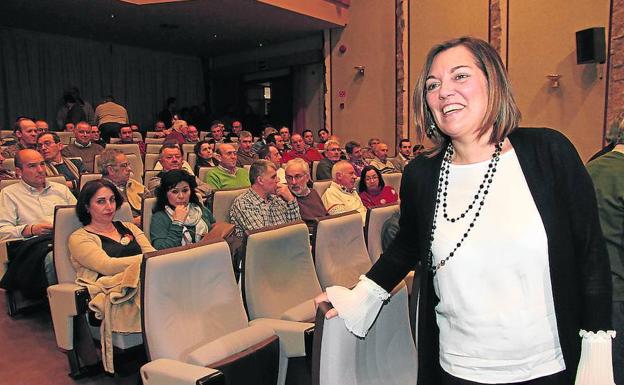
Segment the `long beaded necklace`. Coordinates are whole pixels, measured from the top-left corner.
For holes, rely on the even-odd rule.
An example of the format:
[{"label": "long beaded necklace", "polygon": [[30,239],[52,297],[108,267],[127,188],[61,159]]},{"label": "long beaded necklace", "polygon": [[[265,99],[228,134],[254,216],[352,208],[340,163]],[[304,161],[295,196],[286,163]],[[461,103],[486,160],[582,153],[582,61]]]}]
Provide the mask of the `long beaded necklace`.
[{"label": "long beaded necklace", "polygon": [[[429,265],[433,275],[451,259],[455,256],[457,251],[462,245],[467,238],[472,229],[473,229],[483,207],[495,174],[500,157],[504,139],[495,145],[495,150],[488,165],[487,169],[476,193],[466,209],[457,216],[453,217],[448,215],[447,208],[448,206],[447,201],[450,170],[454,153],[454,148],[451,142],[448,144],[441,167],[439,181],[437,189],[436,202],[432,227],[430,235],[430,241],[428,255]],[[446,221],[454,223],[462,220],[467,217],[470,212],[474,210],[474,216],[462,236],[448,256],[442,259],[438,263],[434,265],[433,258],[432,246],[437,225],[436,224],[440,203],[443,210],[443,216]]]}]

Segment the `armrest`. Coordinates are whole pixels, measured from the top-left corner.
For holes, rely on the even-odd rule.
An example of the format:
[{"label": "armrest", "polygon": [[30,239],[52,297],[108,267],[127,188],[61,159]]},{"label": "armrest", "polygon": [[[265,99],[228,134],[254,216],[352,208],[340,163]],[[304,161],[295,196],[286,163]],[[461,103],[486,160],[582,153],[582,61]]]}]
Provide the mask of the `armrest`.
[{"label": "armrest", "polygon": [[282,314],[280,318],[287,321],[302,322],[309,322],[314,320],[316,309],[316,307],[314,299],[310,299],[306,301],[289,309]]},{"label": "armrest", "polygon": [[259,318],[250,322],[250,325],[264,325],[273,329],[279,337],[281,346],[287,357],[302,357],[306,356],[306,343],[305,338],[306,332],[314,329],[314,324],[306,322],[298,322],[283,320],[263,318]]},{"label": "armrest", "polygon": [[219,367],[214,364],[246,350],[272,337],[276,338],[273,329],[264,325],[257,324],[234,331],[202,345],[190,352],[187,356],[185,361],[190,364],[204,366],[210,366]]},{"label": "armrest", "polygon": [[86,312],[89,299],[89,294],[85,288],[76,284],[70,283],[63,283],[50,286],[47,289],[55,335],[58,347],[67,350],[73,350],[73,330],[74,326],[73,317],[82,314]]},{"label": "armrest", "polygon": [[142,366],[140,370],[142,380],[144,385],[225,385],[225,379],[223,375],[220,371],[214,369],[188,364],[178,361],[167,359],[158,359]]},{"label": "armrest", "polygon": [[231,235],[234,231],[234,225],[228,223],[222,222],[218,222],[214,224],[212,229],[202,238],[201,242],[209,243],[215,240],[222,240],[226,238]]}]

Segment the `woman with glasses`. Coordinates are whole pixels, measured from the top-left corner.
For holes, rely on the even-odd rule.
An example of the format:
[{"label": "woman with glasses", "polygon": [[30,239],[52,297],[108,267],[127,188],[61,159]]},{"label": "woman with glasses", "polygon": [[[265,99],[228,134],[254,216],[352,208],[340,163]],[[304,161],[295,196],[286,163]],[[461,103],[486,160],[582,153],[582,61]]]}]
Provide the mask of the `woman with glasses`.
[{"label": "woman with glasses", "polygon": [[364,206],[368,209],[386,204],[394,203],[398,201],[398,195],[395,189],[390,186],[386,186],[381,173],[378,169],[372,166],[365,166],[362,171],[360,178],[358,189],[360,197]]}]

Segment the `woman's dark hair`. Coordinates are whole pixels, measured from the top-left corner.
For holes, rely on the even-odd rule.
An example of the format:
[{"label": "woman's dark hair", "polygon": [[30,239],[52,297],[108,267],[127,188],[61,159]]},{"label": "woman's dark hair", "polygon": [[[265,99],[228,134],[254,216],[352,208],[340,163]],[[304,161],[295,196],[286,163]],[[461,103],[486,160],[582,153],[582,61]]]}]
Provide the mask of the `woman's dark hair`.
[{"label": "woman's dark hair", "polygon": [[197,185],[195,177],[188,173],[186,170],[176,169],[162,173],[160,185],[156,189],[155,196],[156,194],[156,203],[153,209],[153,212],[164,211],[166,206],[170,206],[167,197],[167,192],[175,187],[179,182],[188,182],[191,192],[189,202],[197,205],[201,205],[199,199],[195,193]]},{"label": "woman's dark hair", "polygon": [[207,143],[210,144],[215,145],[216,141],[215,143],[214,139],[205,139],[196,143],[193,149],[193,151],[195,154],[198,161],[201,158],[200,153],[202,145]]},{"label": "woman's dark hair", "polygon": [[88,207],[92,198],[100,188],[106,187],[113,192],[116,203],[116,211],[120,208],[124,201],[124,199],[114,184],[108,180],[104,179],[96,179],[88,182],[84,185],[79,194],[76,205],[76,213],[81,223],[85,226],[91,223],[92,218]]},{"label": "woman's dark hair", "polygon": [[380,190],[384,188],[385,184],[381,172],[376,168],[372,166],[369,165],[364,167],[361,173],[358,187],[358,191],[361,192],[368,192],[365,180],[367,172],[371,170],[374,170],[377,175],[379,182],[379,186]]}]

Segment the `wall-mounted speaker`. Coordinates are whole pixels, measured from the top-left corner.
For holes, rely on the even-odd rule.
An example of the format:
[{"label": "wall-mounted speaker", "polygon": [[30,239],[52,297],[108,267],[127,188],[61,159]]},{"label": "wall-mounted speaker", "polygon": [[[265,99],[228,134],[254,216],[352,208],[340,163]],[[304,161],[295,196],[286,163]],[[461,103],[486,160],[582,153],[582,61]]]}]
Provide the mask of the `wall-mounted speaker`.
[{"label": "wall-mounted speaker", "polygon": [[606,59],[605,28],[603,27],[595,27],[579,31],[576,32],[576,42],[577,64],[598,63],[605,63]]}]

